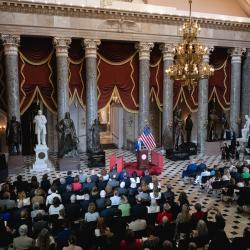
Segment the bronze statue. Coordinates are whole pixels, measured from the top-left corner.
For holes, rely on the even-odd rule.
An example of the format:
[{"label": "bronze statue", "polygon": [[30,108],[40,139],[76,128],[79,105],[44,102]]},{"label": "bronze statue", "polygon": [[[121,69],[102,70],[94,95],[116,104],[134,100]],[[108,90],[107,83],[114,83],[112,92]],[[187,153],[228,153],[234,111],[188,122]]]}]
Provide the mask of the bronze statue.
[{"label": "bronze statue", "polygon": [[102,151],[101,148],[100,141],[99,126],[98,121],[99,120],[95,119],[93,124],[90,129],[91,137],[91,142],[89,142],[89,149],[90,153],[97,153]]},{"label": "bronze statue", "polygon": [[215,132],[216,126],[218,121],[218,117],[216,113],[216,110],[214,109],[213,108],[209,114],[208,125],[208,130],[207,139],[208,141],[212,141],[216,139],[217,136]]},{"label": "bronze statue", "polygon": [[16,116],[12,116],[11,121],[7,123],[6,134],[6,138],[7,144],[9,148],[9,151],[10,155],[13,155],[15,151],[14,152],[15,147],[16,149],[17,156],[20,152],[19,145],[21,142],[21,126],[20,122],[16,121]]},{"label": "bronze statue", "polygon": [[187,139],[186,138],[187,143],[190,143],[191,141],[191,135],[193,124],[191,117],[191,115],[190,113],[186,119],[185,123],[185,127]]},{"label": "bronze statue", "polygon": [[75,127],[73,121],[70,117],[70,113],[68,112],[65,113],[65,118],[60,121],[56,126],[56,127],[58,131],[61,135],[59,141],[59,157],[61,158],[64,156],[75,156],[77,153],[77,145],[79,142],[79,140],[76,134]]},{"label": "bronze statue", "polygon": [[181,109],[179,109],[176,113],[175,117],[174,118],[174,147],[177,151],[180,144],[184,143],[184,133],[183,128],[184,126],[183,121],[181,115]]}]

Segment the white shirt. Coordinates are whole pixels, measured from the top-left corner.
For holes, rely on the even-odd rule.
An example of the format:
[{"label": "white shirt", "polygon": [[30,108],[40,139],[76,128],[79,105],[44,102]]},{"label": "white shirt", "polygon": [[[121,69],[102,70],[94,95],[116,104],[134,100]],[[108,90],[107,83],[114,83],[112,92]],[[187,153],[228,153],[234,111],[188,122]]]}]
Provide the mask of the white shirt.
[{"label": "white shirt", "polygon": [[160,212],[160,206],[147,206],[147,210],[149,214],[152,213],[156,213]]},{"label": "white shirt", "polygon": [[132,221],[132,222],[128,224],[129,229],[133,231],[141,231],[146,229],[147,225],[146,220],[142,219],[138,219],[134,221]]},{"label": "white shirt", "polygon": [[62,209],[64,209],[64,205],[62,204],[61,203],[58,207],[54,207],[54,205],[50,205],[49,210],[49,215],[57,215],[55,214],[59,215],[59,211]]},{"label": "white shirt", "polygon": [[112,207],[113,206],[116,206],[120,204],[120,200],[121,198],[120,197],[115,195],[116,196],[113,196],[110,198]]},{"label": "white shirt", "polygon": [[46,201],[46,206],[51,205],[53,203],[53,199],[56,197],[57,197],[61,200],[59,201],[63,201],[61,199],[61,195],[56,193],[51,193],[51,194],[47,196]]}]

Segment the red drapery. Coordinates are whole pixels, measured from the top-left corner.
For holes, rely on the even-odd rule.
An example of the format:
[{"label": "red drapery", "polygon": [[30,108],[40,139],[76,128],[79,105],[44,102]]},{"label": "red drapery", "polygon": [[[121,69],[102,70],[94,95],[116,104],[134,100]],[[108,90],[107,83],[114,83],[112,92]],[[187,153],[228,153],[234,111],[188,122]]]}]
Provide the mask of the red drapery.
[{"label": "red drapery", "polygon": [[3,48],[0,48],[0,109],[5,112],[7,111],[6,96],[6,89],[4,70],[4,55]]},{"label": "red drapery", "polygon": [[85,68],[84,51],[81,44],[81,40],[72,40],[72,42],[69,51],[69,99],[70,103],[72,103],[75,97],[76,97],[83,108],[86,103],[86,99],[85,86],[86,79]]},{"label": "red drapery", "polygon": [[[163,95],[163,80],[165,72],[163,61],[162,54],[157,44],[152,51],[151,53],[150,64],[150,96],[151,100],[155,100],[159,109],[162,111]],[[198,101],[198,91],[197,87],[190,91],[186,87],[182,87],[180,82],[176,81],[175,80],[173,87],[173,105],[174,109],[176,108],[179,102],[183,102],[184,101],[186,105],[191,112],[193,112],[197,111]]]},{"label": "red drapery", "polygon": [[209,101],[210,101],[214,98],[216,99],[223,110],[228,110],[230,107],[230,97],[231,75],[231,62],[229,56],[228,58],[227,50],[222,48],[216,48],[212,55],[211,54],[210,63],[214,66],[215,70],[214,74],[209,80]]},{"label": "red drapery", "polygon": [[132,112],[136,112],[138,108],[138,54],[135,50],[133,44],[127,43],[121,43],[103,42],[100,47],[97,60],[98,86],[98,109],[102,109],[106,107],[111,101],[113,95],[117,95],[122,105],[127,111]]},{"label": "red drapery", "polygon": [[48,38],[35,38],[25,37],[21,39],[21,44],[19,54],[19,60],[20,82],[20,100],[21,102],[20,107],[21,113],[24,113],[28,108],[35,98],[41,98],[44,104],[51,112],[56,113],[56,91],[54,83],[55,82],[53,73],[53,69],[54,63],[52,41]]}]

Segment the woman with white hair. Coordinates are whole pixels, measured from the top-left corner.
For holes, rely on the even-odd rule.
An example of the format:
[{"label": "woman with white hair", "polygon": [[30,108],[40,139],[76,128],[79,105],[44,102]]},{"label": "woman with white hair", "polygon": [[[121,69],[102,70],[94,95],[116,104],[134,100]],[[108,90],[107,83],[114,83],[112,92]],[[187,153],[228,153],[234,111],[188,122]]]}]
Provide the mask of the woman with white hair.
[{"label": "woman with white hair", "polygon": [[20,236],[15,238],[14,237],[13,244],[13,250],[17,250],[30,249],[34,246],[34,240],[31,238],[27,236],[28,230],[28,226],[24,224],[20,226],[18,230]]}]

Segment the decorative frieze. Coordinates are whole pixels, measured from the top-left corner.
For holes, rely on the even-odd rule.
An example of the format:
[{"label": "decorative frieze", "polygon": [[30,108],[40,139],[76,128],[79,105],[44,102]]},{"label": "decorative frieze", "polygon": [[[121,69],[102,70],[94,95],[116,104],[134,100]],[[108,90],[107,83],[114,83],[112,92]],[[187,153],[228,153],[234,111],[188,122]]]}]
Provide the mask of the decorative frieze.
[{"label": "decorative frieze", "polygon": [[[20,3],[12,0],[6,0],[4,1],[0,1],[0,11],[9,11],[25,13],[30,13],[48,15],[62,16],[83,17],[91,17],[104,18],[106,19],[113,18],[115,15],[117,18],[125,16],[132,20],[141,20],[147,22],[156,23],[167,23],[178,24],[185,22],[188,18],[187,16],[171,15],[156,13],[141,12],[137,11],[119,10],[103,8],[86,7],[76,6],[69,6],[54,4],[35,3],[21,2]],[[223,20],[203,18],[194,18],[192,18],[199,22],[203,27],[205,26],[214,28],[218,28],[238,30],[245,30],[249,31],[250,27],[250,22],[242,22]]]}]

